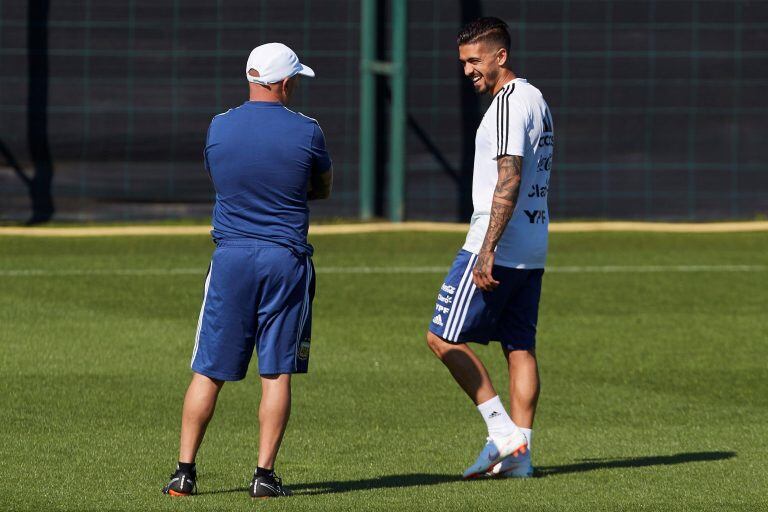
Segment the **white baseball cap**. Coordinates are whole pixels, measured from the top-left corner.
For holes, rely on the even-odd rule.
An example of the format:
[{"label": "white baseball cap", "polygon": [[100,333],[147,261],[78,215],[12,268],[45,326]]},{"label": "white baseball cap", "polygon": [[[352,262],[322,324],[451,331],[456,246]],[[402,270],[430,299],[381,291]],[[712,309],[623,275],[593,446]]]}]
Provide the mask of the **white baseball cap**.
[{"label": "white baseball cap", "polygon": [[[282,80],[299,74],[310,77],[315,77],[315,72],[310,68],[300,63],[296,53],[287,46],[281,43],[267,43],[254,48],[249,55],[246,68],[246,78],[251,82],[265,85],[282,81]],[[249,74],[251,69],[258,71],[258,78]]]}]

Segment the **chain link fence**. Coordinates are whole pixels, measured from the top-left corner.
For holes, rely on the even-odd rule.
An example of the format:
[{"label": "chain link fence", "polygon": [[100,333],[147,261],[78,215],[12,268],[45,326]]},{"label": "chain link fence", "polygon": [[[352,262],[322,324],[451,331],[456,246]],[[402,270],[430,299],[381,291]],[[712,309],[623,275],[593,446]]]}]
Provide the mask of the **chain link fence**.
[{"label": "chain link fence", "polygon": [[[768,115],[768,1],[455,1],[413,0],[408,3],[408,121],[406,185],[406,219],[466,220],[471,210],[471,173],[474,132],[489,100],[473,96],[458,64],[455,36],[463,22],[484,14],[502,17],[512,28],[512,69],[542,90],[554,114],[556,136],[550,218],[655,219],[711,220],[761,217],[768,214],[768,145],[763,142]],[[35,205],[39,220],[44,220],[49,192],[58,220],[126,220],[204,217],[210,214],[213,192],[201,162],[206,128],[212,116],[248,99],[243,67],[251,47],[278,40],[291,46],[319,76],[300,85],[294,108],[318,119],[325,131],[337,174],[333,199],[313,206],[315,217],[356,217],[358,213],[358,157],[360,4],[354,1],[128,0],[120,2],[0,0],[0,221],[28,220]],[[377,210],[386,211],[386,83],[379,83],[381,136],[378,163]],[[381,34],[388,34],[388,7],[381,1]],[[387,58],[389,42],[381,37],[381,58]]]}]

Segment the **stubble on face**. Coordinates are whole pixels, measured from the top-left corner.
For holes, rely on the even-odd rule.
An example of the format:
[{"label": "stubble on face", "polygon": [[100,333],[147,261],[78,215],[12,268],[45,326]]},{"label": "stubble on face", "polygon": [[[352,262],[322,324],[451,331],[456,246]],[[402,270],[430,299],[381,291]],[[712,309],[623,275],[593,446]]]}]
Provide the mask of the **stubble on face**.
[{"label": "stubble on face", "polygon": [[479,92],[479,94],[488,94],[492,92],[496,85],[498,81],[499,77],[499,67],[495,67],[486,72],[485,77],[485,89]]}]

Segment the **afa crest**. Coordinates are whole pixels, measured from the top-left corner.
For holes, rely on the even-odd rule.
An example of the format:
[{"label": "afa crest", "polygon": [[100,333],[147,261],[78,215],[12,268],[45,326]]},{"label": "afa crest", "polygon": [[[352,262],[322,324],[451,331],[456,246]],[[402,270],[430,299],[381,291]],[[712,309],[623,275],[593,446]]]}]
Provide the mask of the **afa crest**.
[{"label": "afa crest", "polygon": [[306,360],[309,358],[310,348],[310,339],[306,339],[302,341],[300,345],[298,354],[298,358],[302,360]]}]

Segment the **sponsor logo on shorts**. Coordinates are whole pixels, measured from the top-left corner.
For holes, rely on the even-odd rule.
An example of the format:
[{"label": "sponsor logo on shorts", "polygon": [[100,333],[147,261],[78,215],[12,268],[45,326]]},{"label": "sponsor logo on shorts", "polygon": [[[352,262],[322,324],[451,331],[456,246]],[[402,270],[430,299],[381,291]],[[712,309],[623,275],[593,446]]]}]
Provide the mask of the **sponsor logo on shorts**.
[{"label": "sponsor logo on shorts", "polygon": [[437,325],[442,327],[444,324],[440,315],[436,315],[431,322]]},{"label": "sponsor logo on shorts", "polygon": [[439,294],[438,297],[438,301],[442,302],[446,304],[451,304],[452,302],[452,297],[448,296],[444,296],[441,294]]},{"label": "sponsor logo on shorts", "polygon": [[436,311],[440,313],[444,313],[446,314],[450,312],[450,308],[448,307],[442,306],[438,304],[436,304]]},{"label": "sponsor logo on shorts", "polygon": [[310,348],[310,339],[306,339],[301,342],[298,355],[298,358],[302,360],[306,360],[309,358]]},{"label": "sponsor logo on shorts", "polygon": [[455,293],[456,289],[456,287],[447,285],[446,283],[442,283],[441,290],[451,295]]}]

